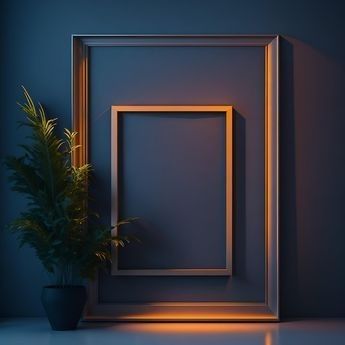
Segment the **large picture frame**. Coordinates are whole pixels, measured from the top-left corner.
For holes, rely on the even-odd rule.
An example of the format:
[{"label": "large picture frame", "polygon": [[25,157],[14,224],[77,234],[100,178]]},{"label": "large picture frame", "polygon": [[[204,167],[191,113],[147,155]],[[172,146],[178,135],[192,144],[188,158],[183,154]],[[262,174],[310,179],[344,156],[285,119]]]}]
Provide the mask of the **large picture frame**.
[{"label": "large picture frame", "polygon": [[80,165],[88,162],[88,90],[89,86],[88,77],[89,66],[88,61],[90,47],[134,46],[157,47],[171,46],[216,47],[264,47],[265,51],[265,298],[263,302],[170,302],[118,304],[99,303],[98,279],[89,284],[89,299],[85,314],[85,320],[145,321],[279,321],[279,214],[279,188],[278,184],[279,160],[279,36],[275,35],[72,35],[72,121],[73,129],[79,133],[78,144],[82,144],[82,149],[77,151],[73,157],[73,164]]}]

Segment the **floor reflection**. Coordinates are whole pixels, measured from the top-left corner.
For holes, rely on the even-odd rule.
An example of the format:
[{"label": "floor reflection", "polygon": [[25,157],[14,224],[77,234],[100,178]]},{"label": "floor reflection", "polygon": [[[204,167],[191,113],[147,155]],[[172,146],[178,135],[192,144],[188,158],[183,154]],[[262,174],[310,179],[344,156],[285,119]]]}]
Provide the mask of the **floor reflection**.
[{"label": "floor reflection", "polygon": [[117,323],[82,323],[77,331],[60,332],[52,331],[46,319],[13,319],[0,321],[0,344],[9,345],[22,344],[29,345],[33,344],[38,345],[48,344],[53,345],[94,345],[126,344],[135,345],[143,344],[156,345],[161,344],[168,345],[172,344],[205,345],[229,344],[244,345],[273,345],[290,344],[297,345],[302,344],[345,345],[345,320],[329,320],[299,321],[276,323],[131,323]]}]

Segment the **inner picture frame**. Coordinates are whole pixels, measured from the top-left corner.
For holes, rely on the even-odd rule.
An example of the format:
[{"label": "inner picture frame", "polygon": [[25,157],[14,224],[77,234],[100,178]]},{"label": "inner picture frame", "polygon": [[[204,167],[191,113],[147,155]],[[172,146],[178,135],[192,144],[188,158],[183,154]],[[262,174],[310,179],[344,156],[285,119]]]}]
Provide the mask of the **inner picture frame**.
[{"label": "inner picture frame", "polygon": [[263,47],[265,52],[264,82],[265,92],[265,184],[264,188],[265,192],[265,295],[264,300],[257,302],[166,302],[144,303],[104,303],[99,298],[99,279],[88,283],[88,301],[83,319],[93,321],[158,321],[204,321],[208,322],[249,321],[279,321],[279,315],[279,141],[279,35],[161,35],[77,34],[72,36],[71,44],[72,50],[72,128],[79,133],[76,144],[80,144],[82,148],[74,153],[72,159],[74,165],[79,166],[89,162],[89,127],[88,123],[89,101],[89,51],[95,47],[193,47],[204,48],[221,47],[225,48],[240,47]]},{"label": "inner picture frame", "polygon": [[[122,106],[119,105],[111,107],[111,160],[112,177],[111,186],[111,199],[112,203],[111,210],[111,223],[116,225],[119,220],[119,143],[119,127],[118,129],[119,116],[129,113],[153,114],[162,113],[178,113],[183,114],[188,113],[192,114],[209,113],[224,114],[225,118],[225,219],[225,266],[222,268],[193,268],[145,269],[120,269],[118,262],[118,248],[113,248],[112,253],[112,260],[111,271],[112,275],[145,276],[230,276],[232,273],[232,254],[233,200],[233,110],[232,106],[223,105],[225,106],[216,105],[212,106],[196,105],[152,105]],[[114,228],[112,233],[118,236],[118,229]]]}]

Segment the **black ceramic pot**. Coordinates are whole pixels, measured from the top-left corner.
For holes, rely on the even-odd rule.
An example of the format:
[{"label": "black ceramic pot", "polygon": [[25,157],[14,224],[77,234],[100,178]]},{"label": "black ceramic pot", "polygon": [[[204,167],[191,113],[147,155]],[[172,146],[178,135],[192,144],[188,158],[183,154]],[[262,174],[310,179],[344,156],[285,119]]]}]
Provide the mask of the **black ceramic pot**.
[{"label": "black ceramic pot", "polygon": [[82,313],[87,297],[85,286],[45,286],[42,291],[41,299],[49,321],[53,330],[71,330],[76,329],[78,323],[81,317]]}]

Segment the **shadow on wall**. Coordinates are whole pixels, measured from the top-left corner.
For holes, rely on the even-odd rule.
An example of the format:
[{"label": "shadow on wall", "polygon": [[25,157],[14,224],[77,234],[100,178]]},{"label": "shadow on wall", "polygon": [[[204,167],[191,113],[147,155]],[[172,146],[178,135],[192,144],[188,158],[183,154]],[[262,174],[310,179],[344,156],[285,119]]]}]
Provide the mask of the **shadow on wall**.
[{"label": "shadow on wall", "polygon": [[[295,132],[294,109],[294,85],[293,62],[293,46],[287,39],[281,39],[280,44],[280,143],[280,201],[280,257],[282,258],[280,267],[281,285],[281,289],[280,293],[282,313],[284,316],[284,308],[289,308],[291,303],[287,300],[291,298],[299,300],[298,295],[298,262],[297,239],[296,208],[296,178],[295,155]],[[288,263],[286,263],[285,257],[289,258]],[[285,301],[287,302],[285,307]]]},{"label": "shadow on wall", "polygon": [[281,258],[281,299],[282,315],[287,317],[299,315],[308,316],[343,316],[345,311],[345,275],[342,265],[345,259],[345,254],[342,249],[345,238],[343,210],[345,192],[344,177],[345,166],[344,147],[345,115],[340,103],[344,97],[345,65],[340,56],[344,55],[342,51],[326,50],[331,56],[324,55],[310,46],[294,38],[286,37],[281,40],[280,101],[280,219],[281,236],[280,240]]}]

